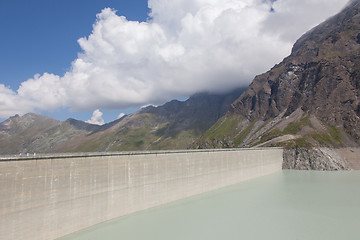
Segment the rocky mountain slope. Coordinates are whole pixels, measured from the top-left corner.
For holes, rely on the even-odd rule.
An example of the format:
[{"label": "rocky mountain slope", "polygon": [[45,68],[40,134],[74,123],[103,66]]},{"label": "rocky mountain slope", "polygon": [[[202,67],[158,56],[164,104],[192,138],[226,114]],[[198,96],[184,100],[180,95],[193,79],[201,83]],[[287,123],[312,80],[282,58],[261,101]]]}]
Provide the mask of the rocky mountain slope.
[{"label": "rocky mountain slope", "polygon": [[228,113],[206,132],[195,147],[207,148],[212,147],[227,147],[280,146],[288,148],[333,147],[354,147],[359,145],[360,139],[360,1],[353,1],[341,12],[303,35],[294,45],[290,56],[286,58],[267,72],[255,77],[248,90],[241,95],[232,105]]},{"label": "rocky mountain slope", "polygon": [[41,115],[30,113],[21,117],[17,115],[8,119],[0,124],[0,154],[5,154],[57,152],[76,152],[135,150],[160,149],[173,149],[186,148],[201,135],[222,116],[226,113],[232,102],[246,89],[236,89],[230,93],[222,94],[210,94],[204,93],[195,95],[183,102],[175,100],[158,107],[151,106],[102,126],[94,125],[73,119],[69,119],[61,122]]},{"label": "rocky mountain slope", "polygon": [[171,101],[159,107],[149,106],[125,117],[120,121],[108,128],[89,135],[85,137],[76,138],[64,145],[59,147],[58,151],[75,151],[79,152],[100,151],[148,150],[169,149],[186,149],[212,125],[227,112],[231,103],[246,89],[237,89],[230,93],[224,94],[210,94],[204,93],[195,95],[183,102],[176,100]]},{"label": "rocky mountain slope", "polygon": [[37,114],[29,113],[21,117],[17,115],[8,119],[0,124],[0,154],[9,154],[43,152],[52,152],[60,144],[66,142],[76,136],[85,136],[99,127],[99,126],[86,123],[72,119],[61,122],[54,119]]}]

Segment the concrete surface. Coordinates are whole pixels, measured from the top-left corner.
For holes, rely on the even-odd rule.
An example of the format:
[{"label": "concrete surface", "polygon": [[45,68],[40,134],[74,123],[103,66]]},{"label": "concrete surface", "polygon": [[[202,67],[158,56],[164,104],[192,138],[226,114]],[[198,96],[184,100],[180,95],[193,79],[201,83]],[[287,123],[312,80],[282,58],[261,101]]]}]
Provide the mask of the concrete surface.
[{"label": "concrete surface", "polygon": [[0,159],[0,239],[53,239],[113,218],[219,188],[281,170],[283,149],[249,149],[169,151],[98,154],[43,156]]}]

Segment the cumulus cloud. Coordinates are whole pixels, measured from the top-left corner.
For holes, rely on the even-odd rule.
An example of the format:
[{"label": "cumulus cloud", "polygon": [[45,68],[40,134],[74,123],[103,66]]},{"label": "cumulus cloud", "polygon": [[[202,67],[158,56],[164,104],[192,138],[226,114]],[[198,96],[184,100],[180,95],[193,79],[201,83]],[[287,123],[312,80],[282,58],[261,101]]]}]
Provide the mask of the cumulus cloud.
[{"label": "cumulus cloud", "polygon": [[28,112],[33,110],[33,106],[25,99],[16,94],[14,91],[2,84],[0,84],[0,118],[3,117],[8,117],[13,115],[18,114],[22,115]]},{"label": "cumulus cloud", "polygon": [[87,120],[86,123],[88,123],[98,125],[103,125],[104,123],[104,121],[102,117],[103,113],[98,109],[94,110],[93,114],[90,120]]},{"label": "cumulus cloud", "polygon": [[[116,11],[108,8],[102,10],[96,17],[90,36],[77,40],[82,50],[71,64],[71,70],[62,76],[46,73],[39,75],[22,83],[17,92],[0,85],[0,117],[6,117],[9,113],[33,110],[51,110],[61,107],[68,107],[74,111],[100,108],[113,109],[121,109],[139,107],[150,103],[160,104],[175,98],[186,97],[196,92],[205,91],[213,92],[230,90],[235,87],[248,85],[255,75],[264,72],[288,55],[295,40],[312,27],[339,11],[346,4],[347,0],[276,0],[172,0],[149,0],[150,13],[148,22],[128,21],[125,17],[116,15]],[[24,107],[17,106],[20,101]]]}]

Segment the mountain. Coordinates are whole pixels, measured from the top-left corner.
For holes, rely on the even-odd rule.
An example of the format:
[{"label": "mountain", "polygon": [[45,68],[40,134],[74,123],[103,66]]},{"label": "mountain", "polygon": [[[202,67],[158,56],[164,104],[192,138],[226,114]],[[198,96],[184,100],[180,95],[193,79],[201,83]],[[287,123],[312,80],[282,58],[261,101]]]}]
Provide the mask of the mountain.
[{"label": "mountain", "polygon": [[83,152],[106,151],[165,149],[174,149],[187,148],[213,124],[226,113],[232,102],[246,89],[237,89],[229,93],[223,94],[214,94],[204,93],[196,94],[183,102],[176,100],[171,101],[159,107],[150,106],[102,126],[94,125],[73,119],[69,119],[65,121],[58,121],[38,114],[30,113],[21,117],[17,115],[8,119],[0,124],[0,154],[5,154],[57,152]]},{"label": "mountain", "polygon": [[178,149],[186,149],[198,138],[213,124],[226,113],[229,108],[231,103],[246,90],[241,88],[225,94],[214,94],[204,93],[196,94],[183,102],[177,100],[173,100],[161,106],[156,107],[152,106],[147,107],[125,117],[120,121],[114,123],[110,123],[111,126],[103,126],[103,129],[81,138],[74,138],[73,141],[68,141],[66,145],[61,146],[59,150],[64,151],[89,152],[90,151],[116,151],[139,150]]},{"label": "mountain", "polygon": [[56,151],[56,147],[60,144],[67,141],[75,136],[83,136],[97,129],[100,126],[85,123],[74,119],[69,119],[65,121],[61,122],[51,118],[33,113],[28,113],[21,117],[17,115],[8,119],[0,124],[0,154],[9,154],[43,152],[52,152]]},{"label": "mountain", "polygon": [[56,120],[36,114],[30,113],[21,117],[17,115],[8,119],[0,124],[0,150],[2,154],[15,153],[21,152],[31,141],[31,139],[36,138],[36,136],[56,126],[58,123]]},{"label": "mountain", "polygon": [[291,55],[265,73],[255,77],[248,89],[232,104],[230,110],[202,136],[195,147],[203,148],[216,147],[229,147],[280,146],[288,148],[338,147],[355,147],[360,145],[360,1],[356,0],[349,3],[343,11],[314,28],[305,34],[294,44]]}]

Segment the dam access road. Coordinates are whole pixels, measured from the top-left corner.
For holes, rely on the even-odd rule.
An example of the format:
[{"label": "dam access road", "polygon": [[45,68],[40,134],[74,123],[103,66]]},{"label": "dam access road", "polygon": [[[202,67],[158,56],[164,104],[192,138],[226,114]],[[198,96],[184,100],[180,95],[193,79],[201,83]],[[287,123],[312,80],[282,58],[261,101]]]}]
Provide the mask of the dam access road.
[{"label": "dam access road", "polygon": [[273,173],[282,169],[283,149],[279,148],[261,148],[257,149],[222,149],[200,150],[162,151],[74,154],[24,157],[6,157],[0,158],[0,239],[54,239],[99,223],[121,216],[213,190],[243,181]]}]

